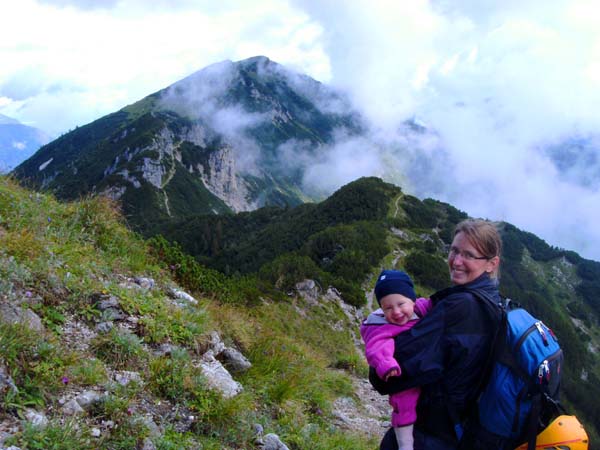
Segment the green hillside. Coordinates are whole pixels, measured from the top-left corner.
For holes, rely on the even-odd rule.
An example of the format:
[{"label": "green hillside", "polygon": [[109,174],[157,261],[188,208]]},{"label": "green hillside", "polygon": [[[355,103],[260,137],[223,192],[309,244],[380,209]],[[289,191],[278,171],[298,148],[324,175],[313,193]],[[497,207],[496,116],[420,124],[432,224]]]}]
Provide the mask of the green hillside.
[{"label": "green hillside", "polygon": [[[62,204],[50,196],[24,190],[3,176],[0,180],[0,384],[0,446],[16,445],[23,449],[136,449],[151,444],[160,449],[233,449],[254,447],[257,426],[276,434],[293,449],[373,449],[377,438],[331,426],[334,399],[355,397],[350,379],[366,369],[352,342],[350,330],[355,328],[337,303],[324,303],[318,308],[309,308],[302,299],[279,294],[257,301],[257,284],[249,279],[231,279],[196,264],[170,249],[152,247],[128,230],[111,202],[98,198]],[[197,366],[210,343],[212,331],[217,331],[226,345],[239,349],[252,363],[250,370],[234,376],[245,390],[233,398],[224,398],[211,388]],[[84,391],[99,396],[79,414],[66,413],[66,405]],[[179,305],[170,294],[177,285],[176,278],[199,302]],[[100,306],[105,299],[117,299],[119,317],[113,317]],[[10,322],[8,311],[17,312],[27,324]],[[135,372],[132,382],[123,385],[117,376]],[[35,425],[31,419],[32,410],[44,417],[43,423]],[[324,328],[323,323],[339,323],[341,328]],[[163,258],[178,258],[174,265]]]},{"label": "green hillside", "polygon": [[[25,325],[0,320],[0,380],[12,380],[0,385],[0,426],[2,445],[33,449],[141,448],[150,441],[159,449],[185,448],[230,449],[255,447],[257,426],[277,435],[291,449],[374,449],[382,428],[368,434],[338,421],[340,404],[356,403],[356,414],[365,414],[356,388],[366,376],[366,367],[355,341],[362,311],[352,307],[366,304],[365,290],[371,290],[373,277],[382,267],[406,269],[416,281],[418,295],[428,295],[447,284],[445,257],[453,226],[467,215],[448,204],[429,199],[422,201],[374,177],[349,183],[323,202],[290,208],[265,208],[249,213],[221,216],[199,216],[164,229],[166,238],[158,236],[147,241],[129,231],[113,203],[96,197],[62,204],[50,196],[23,189],[6,177],[0,179],[0,309],[18,313],[39,331],[31,333]],[[532,234],[503,223],[504,254],[500,290],[524,304],[554,329],[565,351],[563,399],[568,409],[577,413],[595,443],[599,435],[597,427],[600,366],[596,350],[600,344],[596,282],[600,264],[550,246]],[[232,374],[244,391],[228,399],[215,391],[200,368],[216,330],[225,345],[240,351],[253,364],[248,370]],[[99,395],[79,414],[67,415],[64,406],[87,390]],[[301,294],[295,284],[308,278],[316,280],[315,296]],[[197,303],[183,303],[173,293],[180,288],[193,295]],[[33,425],[32,410],[45,415],[46,425]],[[135,372],[134,381],[124,385],[117,381],[126,372]]]}]

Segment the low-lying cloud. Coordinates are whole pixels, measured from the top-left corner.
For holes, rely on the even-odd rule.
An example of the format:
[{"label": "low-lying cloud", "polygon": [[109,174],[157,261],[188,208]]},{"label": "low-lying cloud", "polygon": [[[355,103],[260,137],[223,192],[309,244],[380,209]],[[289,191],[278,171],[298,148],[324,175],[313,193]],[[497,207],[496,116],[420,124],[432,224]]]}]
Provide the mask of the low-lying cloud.
[{"label": "low-lying cloud", "polygon": [[[297,0],[297,4],[327,30],[326,50],[331,57],[332,83],[350,90],[356,107],[367,115],[376,133],[398,159],[399,178],[409,178],[403,185],[411,192],[449,202],[475,216],[507,221],[539,235],[553,245],[576,250],[585,256],[600,259],[600,232],[595,225],[600,218],[596,205],[600,204],[597,139],[591,138],[600,125],[597,107],[600,100],[600,33],[591,18],[598,16],[593,2],[509,2],[500,8],[486,2],[419,1],[387,5],[357,0],[340,11],[320,2]],[[397,125],[416,116],[425,123],[435,142],[425,162],[414,153],[428,147],[419,143],[418,134],[409,142],[398,146]],[[573,145],[572,140],[583,136],[587,141],[583,149]],[[569,161],[561,160],[562,145],[571,156]],[[344,167],[343,152],[334,151],[338,162]],[[348,29],[354,30],[350,38],[345,35]]]}]

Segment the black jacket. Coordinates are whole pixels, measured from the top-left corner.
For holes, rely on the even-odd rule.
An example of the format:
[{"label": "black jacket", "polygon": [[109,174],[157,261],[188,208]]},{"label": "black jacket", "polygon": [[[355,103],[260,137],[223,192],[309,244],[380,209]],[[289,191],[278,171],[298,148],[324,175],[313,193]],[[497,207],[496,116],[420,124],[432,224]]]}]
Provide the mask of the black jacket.
[{"label": "black jacket", "polygon": [[500,300],[496,280],[490,278],[486,273],[472,282],[440,291],[432,296],[433,309],[410,330],[397,336],[395,340],[395,357],[402,368],[402,376],[385,382],[374,376],[370,376],[371,383],[381,394],[388,394],[416,386],[421,386],[421,394],[417,407],[417,422],[415,426],[423,432],[450,442],[457,442],[454,423],[464,420],[474,401],[489,361],[493,340],[500,323],[500,313],[496,316],[482,300],[472,294],[468,289],[483,290],[495,300]]}]

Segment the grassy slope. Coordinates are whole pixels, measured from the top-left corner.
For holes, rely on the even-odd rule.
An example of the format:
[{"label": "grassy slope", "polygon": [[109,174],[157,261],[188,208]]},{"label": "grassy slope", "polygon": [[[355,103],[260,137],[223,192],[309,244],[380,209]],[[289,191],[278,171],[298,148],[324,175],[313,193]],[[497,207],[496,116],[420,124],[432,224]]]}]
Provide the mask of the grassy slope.
[{"label": "grassy slope", "polygon": [[[21,189],[3,177],[0,192],[0,295],[11,303],[24,299],[42,318],[48,333],[36,337],[13,327],[0,326],[2,358],[20,389],[19,394],[2,397],[4,412],[1,420],[10,421],[27,406],[58,408],[57,400],[75,387],[100,386],[111,394],[100,410],[83,418],[78,428],[64,427],[58,414],[50,416],[53,422],[45,431],[26,429],[15,441],[30,448],[50,448],[41,440],[89,442],[91,446],[90,428],[110,416],[120,426],[102,435],[103,443],[114,448],[133,448],[131,429],[139,441],[150,432],[133,418],[156,413],[143,408],[148,402],[180,407],[199,420],[186,434],[169,427],[169,421],[160,422],[166,431],[155,439],[160,448],[173,448],[175,441],[217,449],[251,445],[251,424],[262,423],[267,431],[277,432],[291,448],[353,449],[372,448],[376,444],[340,431],[329,434],[332,399],[351,392],[347,371],[364,371],[364,364],[353,348],[348,329],[354,327],[333,303],[315,309],[274,291],[266,301],[258,279],[251,277],[231,279],[179,257],[177,267],[164,267],[175,262],[162,252],[148,252],[146,243],[126,230],[113,206],[99,199],[61,205],[50,197]],[[581,260],[506,224],[503,281],[505,292],[522,302],[556,330],[567,353],[564,390],[566,405],[585,405],[586,426],[595,442],[594,405],[589,403],[598,378],[598,357],[585,348],[598,346],[597,312],[576,293]],[[407,269],[416,280],[418,293],[426,296],[446,282],[438,277],[445,263],[441,255],[453,225],[465,215],[450,206],[430,200],[423,201],[396,192],[388,198],[388,222],[400,230],[386,236],[391,253],[379,264]],[[218,329],[226,341],[242,350],[254,363],[253,369],[238,378],[246,388],[245,393],[228,402],[208,393],[194,366],[208,331]],[[118,296],[124,309],[141,324],[130,337],[113,332],[97,337],[83,355],[64,345],[64,325],[76,321],[94,328],[98,313],[89,300],[100,292]],[[171,275],[197,291],[193,293],[201,299],[199,308],[177,309],[165,300],[167,287],[172,285]],[[138,370],[146,383],[145,388],[117,389],[109,382],[111,370],[127,366]],[[335,218],[345,210],[354,219],[352,192],[344,190],[339,203],[331,199],[319,206],[321,217]],[[158,288],[144,293],[122,288],[122,276],[144,275],[156,279]],[[162,343],[176,343],[182,350],[169,357],[157,357],[150,351]],[[341,321],[346,328],[337,332],[323,325]],[[63,376],[71,378],[68,387],[60,382]],[[574,326],[571,317],[579,317],[579,327]],[[365,187],[365,180],[350,188]],[[305,213],[316,205],[302,207]]]},{"label": "grassy slope", "polygon": [[[347,330],[351,325],[335,304],[310,309],[287,297],[244,308],[223,296],[213,301],[218,292],[192,292],[200,301],[197,307],[179,308],[168,301],[166,292],[174,283],[167,268],[149,250],[145,242],[127,230],[112,203],[95,198],[63,205],[49,196],[26,191],[5,177],[0,179],[0,294],[3,302],[18,303],[36,312],[43,320],[45,332],[34,334],[17,325],[0,324],[0,359],[18,387],[18,393],[7,391],[0,394],[0,422],[7,424],[16,423],[28,407],[47,412],[50,423],[44,428],[19,425],[20,431],[7,442],[27,449],[134,448],[150,435],[158,448],[200,448],[210,449],[247,448],[253,446],[252,424],[261,423],[267,432],[276,432],[292,449],[373,449],[375,442],[331,427],[332,400],[341,395],[352,395],[348,374],[335,367],[365,370],[360,358],[349,356],[356,354]],[[245,387],[244,393],[228,401],[206,389],[205,382],[194,364],[209,332],[218,329],[226,343],[240,348],[254,364],[251,370],[238,378]],[[67,329],[74,324],[93,330],[100,318],[92,299],[98,295],[115,295],[126,315],[139,323],[128,332],[116,328],[106,333],[98,333],[83,347],[69,342]],[[101,403],[75,420],[61,416],[59,399],[87,388],[109,393]],[[113,371],[125,368],[139,372],[144,383],[120,387],[110,380]],[[136,276],[153,277],[157,286],[151,290],[124,288],[123,279]],[[195,417],[187,432],[177,428],[177,418],[170,413],[175,409]],[[152,351],[165,342],[178,347],[170,356],[158,356]],[[151,435],[148,425],[141,418],[148,415],[161,427],[161,435]],[[346,331],[335,331],[323,323],[344,322]],[[90,437],[94,426],[103,429],[100,438]],[[108,419],[116,424],[111,428],[100,427]],[[297,306],[307,313],[298,315]]]}]

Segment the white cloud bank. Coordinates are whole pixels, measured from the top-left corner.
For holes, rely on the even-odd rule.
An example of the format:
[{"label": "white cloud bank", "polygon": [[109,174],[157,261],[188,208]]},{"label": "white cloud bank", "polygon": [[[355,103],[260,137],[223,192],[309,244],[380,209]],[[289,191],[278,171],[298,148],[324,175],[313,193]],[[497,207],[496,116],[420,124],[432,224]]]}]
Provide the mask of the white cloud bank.
[{"label": "white cloud bank", "polygon": [[[416,115],[439,134],[439,139],[421,146],[428,149],[431,158],[426,164],[414,153],[419,141],[391,151],[405,166],[398,172],[410,178],[409,189],[414,193],[447,201],[475,216],[506,220],[541,236],[551,244],[577,250],[585,256],[600,259],[600,211],[600,165],[596,157],[600,147],[587,145],[587,160],[591,166],[571,161],[568,177],[562,175],[546,150],[575,137],[594,143],[600,130],[600,116],[597,112],[600,96],[600,5],[594,1],[520,2],[463,1],[351,2],[342,9],[334,8],[334,2],[298,0],[296,4],[322,25],[325,32],[325,50],[331,58],[332,83],[349,88],[356,103],[379,129],[378,137],[393,149],[397,141],[397,124]],[[578,169],[583,167],[586,183],[578,183]]]},{"label": "white cloud bank", "polygon": [[[317,161],[305,162],[310,182],[328,181],[319,187],[330,190],[360,175],[383,175],[402,184],[410,192],[447,201],[473,215],[507,220],[546,239],[551,244],[576,250],[585,256],[600,259],[600,212],[600,168],[598,152],[600,84],[600,5],[594,0],[521,1],[459,0],[366,1],[300,0],[223,1],[193,0],[85,0],[21,0],[3,8],[0,30],[0,112],[55,134],[88,122],[158,90],[211,63],[226,59],[236,60],[262,54],[282,64],[349,91],[356,106],[369,117],[374,130],[371,142],[344,139]],[[399,123],[416,116],[437,133],[405,139],[398,131]],[[557,161],[557,147],[576,138],[585,142],[582,148],[569,144],[571,161]]]}]

